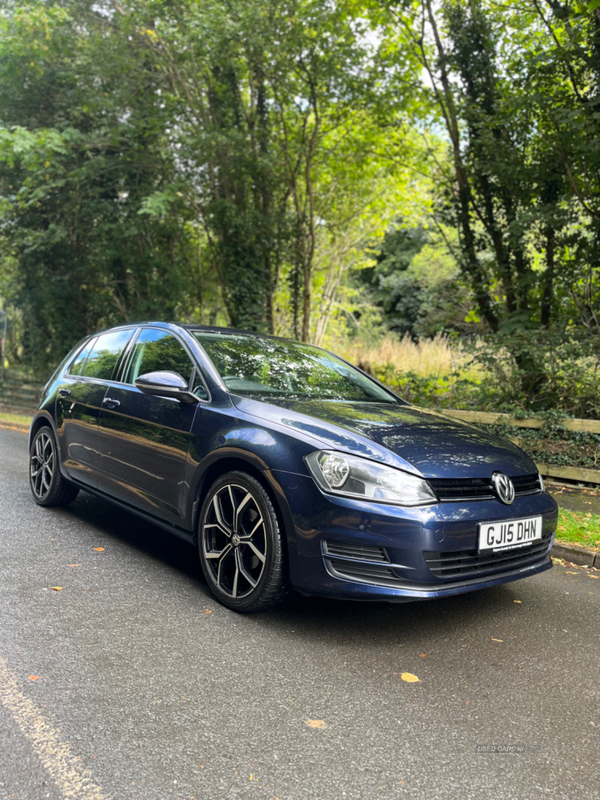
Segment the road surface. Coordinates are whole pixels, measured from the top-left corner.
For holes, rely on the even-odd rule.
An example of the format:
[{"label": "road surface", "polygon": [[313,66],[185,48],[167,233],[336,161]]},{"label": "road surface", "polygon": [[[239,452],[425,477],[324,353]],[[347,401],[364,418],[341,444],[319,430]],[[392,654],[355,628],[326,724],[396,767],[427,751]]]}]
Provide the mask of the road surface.
[{"label": "road surface", "polygon": [[[600,572],[564,566],[525,581],[443,600],[399,605],[349,603],[296,597],[288,607],[263,615],[239,616],[218,605],[209,594],[192,547],[83,492],[68,510],[43,509],[32,503],[27,483],[26,435],[0,429],[0,797],[21,800],[124,800],[132,797],[147,800],[293,800],[489,799],[600,798]],[[418,677],[418,683],[403,680],[404,673]]]}]

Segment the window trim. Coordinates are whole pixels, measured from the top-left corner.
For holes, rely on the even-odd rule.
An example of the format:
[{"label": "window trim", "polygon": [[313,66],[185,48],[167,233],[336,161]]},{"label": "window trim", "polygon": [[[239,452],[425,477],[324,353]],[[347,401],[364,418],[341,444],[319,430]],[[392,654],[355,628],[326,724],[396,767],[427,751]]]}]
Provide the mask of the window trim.
[{"label": "window trim", "polygon": [[143,328],[140,326],[136,326],[134,333],[123,352],[119,360],[118,369],[116,374],[116,378],[114,382],[122,385],[129,386],[124,379],[128,370],[133,350]]}]

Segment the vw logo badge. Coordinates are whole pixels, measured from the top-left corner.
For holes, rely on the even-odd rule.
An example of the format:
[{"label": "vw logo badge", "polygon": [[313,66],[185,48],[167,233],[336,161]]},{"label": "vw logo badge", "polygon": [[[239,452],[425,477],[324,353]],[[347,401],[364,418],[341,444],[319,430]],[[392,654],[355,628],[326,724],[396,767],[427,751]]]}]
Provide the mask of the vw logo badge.
[{"label": "vw logo badge", "polygon": [[493,473],[492,478],[492,484],[499,499],[507,505],[512,504],[515,498],[515,491],[514,486],[510,478],[501,472],[498,471]]}]

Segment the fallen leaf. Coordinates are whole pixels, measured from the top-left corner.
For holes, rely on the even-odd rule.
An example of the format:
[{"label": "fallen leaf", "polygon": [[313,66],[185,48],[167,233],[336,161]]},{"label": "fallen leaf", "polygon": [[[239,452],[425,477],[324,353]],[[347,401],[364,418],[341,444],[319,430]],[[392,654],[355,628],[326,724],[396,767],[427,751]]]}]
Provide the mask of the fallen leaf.
[{"label": "fallen leaf", "polygon": [[212,613],[212,609],[205,609],[205,610],[204,614],[207,615]]},{"label": "fallen leaf", "polygon": [[490,637],[491,641],[498,642],[503,642],[503,640]]},{"label": "fallen leaf", "polygon": [[400,676],[403,681],[410,683],[419,682],[419,680],[417,676],[413,674],[407,672],[403,672]]},{"label": "fallen leaf", "polygon": [[77,567],[81,566],[81,564],[68,564],[69,567]]},{"label": "fallen leaf", "polygon": [[38,681],[40,676],[36,675],[29,675],[28,678],[32,681]]},{"label": "fallen leaf", "polygon": [[421,658],[425,658],[426,656],[427,655],[423,653],[421,654],[420,655]]},{"label": "fallen leaf", "polygon": [[589,575],[589,577],[595,579],[599,579],[600,577],[600,576],[593,575]]},{"label": "fallen leaf", "polygon": [[62,591],[62,588],[64,587],[57,586],[56,586],[49,587],[55,591]]},{"label": "fallen leaf", "polygon": [[575,571],[567,571],[566,574],[579,574]]},{"label": "fallen leaf", "polygon": [[323,720],[312,720],[310,719],[305,721],[305,724],[311,728],[324,729],[327,727]]},{"label": "fallen leaf", "polygon": [[95,547],[94,550],[100,552],[104,551],[104,548],[102,547]]},{"label": "fallen leaf", "polygon": [[514,600],[513,602],[518,604],[522,604],[522,601],[518,600]]}]

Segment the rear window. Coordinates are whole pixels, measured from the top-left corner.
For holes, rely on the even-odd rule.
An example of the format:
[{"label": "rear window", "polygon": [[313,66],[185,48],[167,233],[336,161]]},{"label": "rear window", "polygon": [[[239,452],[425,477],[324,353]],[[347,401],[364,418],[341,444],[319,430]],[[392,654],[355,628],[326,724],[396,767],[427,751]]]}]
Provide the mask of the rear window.
[{"label": "rear window", "polygon": [[81,374],[81,376],[103,380],[111,380],[115,367],[125,347],[133,335],[133,329],[110,332],[99,336],[92,348]]}]

